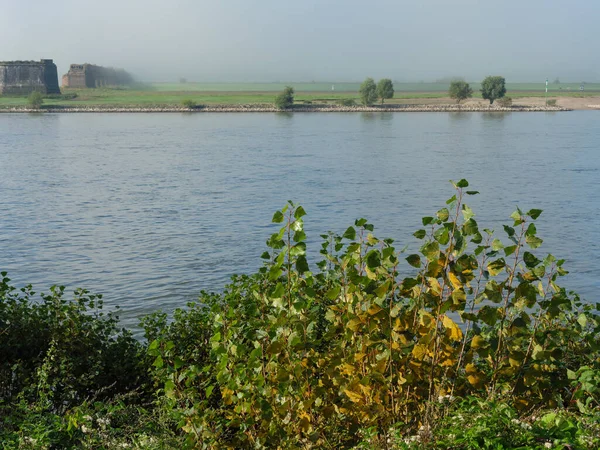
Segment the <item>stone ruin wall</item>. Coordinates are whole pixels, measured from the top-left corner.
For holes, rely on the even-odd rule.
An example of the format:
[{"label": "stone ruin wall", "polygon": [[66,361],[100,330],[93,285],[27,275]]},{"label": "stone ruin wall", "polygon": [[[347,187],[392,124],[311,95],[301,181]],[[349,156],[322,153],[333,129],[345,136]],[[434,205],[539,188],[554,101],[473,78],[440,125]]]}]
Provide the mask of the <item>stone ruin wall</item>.
[{"label": "stone ruin wall", "polygon": [[93,88],[107,86],[119,86],[131,84],[134,80],[125,70],[108,67],[99,66],[85,63],[87,64],[71,64],[70,68],[67,74],[63,75],[62,80],[63,87],[78,88]]},{"label": "stone ruin wall", "polygon": [[60,94],[60,89],[58,83],[57,69],[52,59],[43,59],[39,61],[16,61],[0,62],[0,94],[7,95],[29,95],[31,92],[38,91],[44,94]]}]

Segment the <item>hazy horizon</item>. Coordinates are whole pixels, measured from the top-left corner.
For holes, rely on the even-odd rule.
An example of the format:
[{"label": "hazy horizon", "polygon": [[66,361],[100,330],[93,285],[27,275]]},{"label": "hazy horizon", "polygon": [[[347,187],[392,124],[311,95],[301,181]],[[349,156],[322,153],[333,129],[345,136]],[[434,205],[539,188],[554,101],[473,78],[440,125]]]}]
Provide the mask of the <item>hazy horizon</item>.
[{"label": "hazy horizon", "polygon": [[196,82],[359,82],[368,76],[408,82],[430,82],[442,78],[461,77],[469,81],[478,81],[489,75],[503,75],[509,82],[538,82],[559,77],[562,82],[600,82],[600,61],[596,58],[600,45],[595,36],[596,19],[600,16],[600,2],[577,0],[569,3],[552,0],[506,1],[501,4],[482,4],[476,0],[422,0],[418,2],[376,0],[367,4],[353,0],[309,0],[294,2],[228,0],[219,2],[174,0],[168,5],[158,0],[104,1],[91,7],[88,3],[72,0],[38,1],[3,4],[0,19],[0,38],[5,44],[0,52],[0,60],[55,59],[60,77],[72,63],[87,63],[124,68],[143,81],[172,82],[182,77]]}]

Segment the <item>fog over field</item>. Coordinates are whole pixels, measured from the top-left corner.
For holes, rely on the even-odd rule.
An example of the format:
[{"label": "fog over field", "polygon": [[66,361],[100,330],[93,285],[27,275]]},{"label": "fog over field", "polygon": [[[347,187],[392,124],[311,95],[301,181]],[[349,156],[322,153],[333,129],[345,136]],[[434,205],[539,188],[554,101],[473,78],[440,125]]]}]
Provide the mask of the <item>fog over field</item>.
[{"label": "fog over field", "polygon": [[461,0],[371,0],[254,0],[106,0],[91,3],[79,0],[25,1],[0,0],[0,60],[54,58],[60,74],[66,73],[69,64],[86,62],[126,68],[144,81],[172,81],[184,76],[191,81],[299,81],[322,80],[349,81],[363,80],[365,76],[388,77],[401,81],[431,81],[459,75],[473,82],[489,74],[501,74],[511,81],[536,81],[558,77],[563,81],[600,81],[600,42],[597,29],[600,7],[598,0],[509,0],[501,1]]}]

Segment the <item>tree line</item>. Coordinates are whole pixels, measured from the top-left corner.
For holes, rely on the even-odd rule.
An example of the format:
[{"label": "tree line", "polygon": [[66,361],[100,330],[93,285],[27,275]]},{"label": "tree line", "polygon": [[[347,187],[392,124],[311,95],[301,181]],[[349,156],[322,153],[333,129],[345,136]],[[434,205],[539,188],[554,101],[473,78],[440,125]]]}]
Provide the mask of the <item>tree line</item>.
[{"label": "tree line", "polygon": [[[359,90],[360,103],[365,106],[373,106],[379,99],[383,105],[385,100],[393,98],[395,93],[393,83],[391,79],[385,78],[376,83],[373,78],[368,77],[361,84]],[[481,92],[482,98],[489,100],[491,105],[496,100],[503,98],[506,93],[506,87],[505,78],[500,76],[488,76],[481,83]],[[473,90],[468,83],[462,80],[455,80],[450,83],[448,94],[450,98],[455,99],[458,104],[462,101],[472,97]],[[293,87],[287,86],[275,99],[275,106],[279,109],[287,109],[292,107],[294,103],[294,91]]]}]

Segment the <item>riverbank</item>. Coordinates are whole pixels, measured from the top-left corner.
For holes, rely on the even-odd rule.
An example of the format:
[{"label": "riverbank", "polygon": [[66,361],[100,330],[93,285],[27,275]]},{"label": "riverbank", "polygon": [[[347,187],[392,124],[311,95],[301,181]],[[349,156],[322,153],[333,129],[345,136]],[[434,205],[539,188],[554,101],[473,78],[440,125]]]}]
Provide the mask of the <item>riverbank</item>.
[{"label": "riverbank", "polygon": [[530,105],[515,105],[511,107],[503,107],[478,103],[461,105],[453,104],[426,104],[404,105],[352,106],[324,105],[296,105],[292,108],[281,110],[269,104],[225,105],[214,105],[202,107],[190,108],[179,106],[121,106],[117,107],[109,106],[77,107],[48,107],[40,109],[33,109],[26,107],[14,107],[0,109],[0,113],[172,113],[188,113],[251,112],[255,113],[266,112],[270,113],[277,112],[300,112],[304,113],[317,112],[538,112],[542,111],[546,112],[569,111],[573,109],[560,106]]}]

